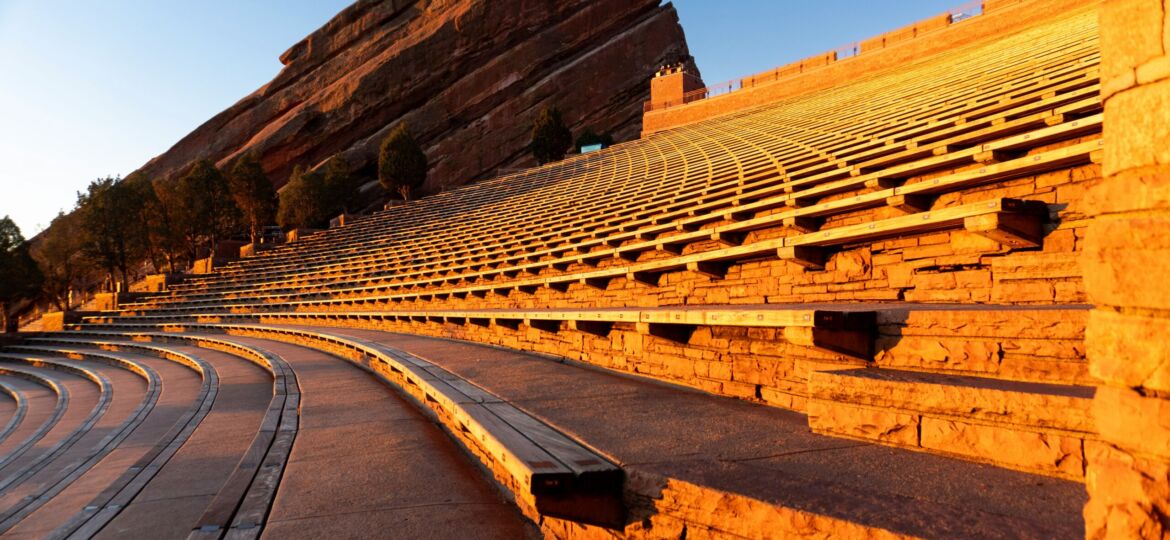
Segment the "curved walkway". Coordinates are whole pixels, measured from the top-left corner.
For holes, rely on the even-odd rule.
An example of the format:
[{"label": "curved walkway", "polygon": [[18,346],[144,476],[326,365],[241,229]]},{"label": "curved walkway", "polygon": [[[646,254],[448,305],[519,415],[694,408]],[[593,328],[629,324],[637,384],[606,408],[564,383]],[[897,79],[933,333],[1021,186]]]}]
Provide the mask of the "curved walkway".
[{"label": "curved walkway", "polygon": [[64,412],[68,399],[67,395],[59,395],[57,389],[49,385],[49,380],[32,379],[0,369],[0,375],[8,385],[21,391],[27,402],[27,411],[21,422],[0,444],[0,462],[4,462],[6,458],[20,452],[22,447],[30,447],[51,428]]},{"label": "curved walkway", "polygon": [[[121,352],[115,353],[95,350],[94,353],[131,362],[152,374],[159,382],[158,395],[134,428],[119,441],[108,441],[115,445],[87,471],[70,479],[51,499],[25,517],[6,533],[11,535],[35,537],[45,537],[72,516],[84,511],[104,490],[124,476],[157,442],[191,406],[199,389],[198,375],[186,368],[165,360]],[[72,348],[68,350],[86,352],[80,348]]]},{"label": "curved walkway", "polygon": [[373,530],[382,535],[405,538],[522,538],[531,533],[522,517],[488,483],[467,457],[461,454],[453,442],[415,408],[368,373],[339,358],[309,348],[268,340],[229,336],[215,337],[279,354],[295,372],[301,389],[301,423],[263,533],[270,538],[368,536]]},{"label": "curved walkway", "polygon": [[[626,488],[677,480],[788,508],[909,535],[932,537],[1082,537],[1081,509],[1085,499],[1083,484],[1007,470],[970,462],[819,435],[811,433],[803,414],[702,393],[649,380],[551,360],[542,356],[463,342],[369,330],[312,326],[313,331],[373,340],[421,357],[471,381],[575,437],[620,463],[631,479]],[[643,492],[642,508],[632,508],[632,516],[671,510]]]},{"label": "curved walkway", "polygon": [[219,385],[210,409],[186,441],[161,467],[148,483],[136,493],[131,502],[97,532],[97,538],[183,538],[187,536],[243,457],[256,434],[272,396],[272,376],[262,368],[246,360],[224,352],[209,350],[187,345],[167,344],[166,349],[198,358],[213,368]]},{"label": "curved walkway", "polygon": [[[98,407],[106,413],[83,424],[62,444],[49,453],[50,457],[21,472],[0,497],[0,532],[7,532],[49,501],[64,501],[66,508],[80,507],[92,494],[94,466],[117,449],[146,420],[158,398],[161,382],[155,372],[125,358],[104,357],[109,363],[52,358],[42,354],[28,355],[32,364],[58,370],[71,370],[88,373],[101,384],[103,393],[109,397]],[[57,519],[50,515],[48,519],[34,520],[34,529],[50,531]],[[56,498],[65,491],[71,492],[72,497]],[[98,470],[98,486],[103,485],[100,478],[105,468]],[[114,465],[115,474],[120,473],[124,466]],[[89,482],[78,482],[88,476]]]}]

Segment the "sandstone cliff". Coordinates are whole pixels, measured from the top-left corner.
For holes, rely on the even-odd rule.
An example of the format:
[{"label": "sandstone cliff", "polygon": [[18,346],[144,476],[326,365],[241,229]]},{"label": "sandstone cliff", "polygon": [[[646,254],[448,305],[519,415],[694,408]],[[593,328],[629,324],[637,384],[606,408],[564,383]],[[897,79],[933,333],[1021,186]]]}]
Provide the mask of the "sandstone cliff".
[{"label": "sandstone cliff", "polygon": [[373,176],[378,143],[394,124],[406,119],[427,153],[432,166],[427,186],[433,190],[493,175],[498,168],[532,165],[526,148],[531,120],[544,103],[558,105],[575,132],[587,126],[613,131],[619,140],[637,137],[640,130],[642,106],[648,95],[648,79],[661,63],[689,57],[683,33],[672,5],[659,6],[660,0],[359,0],[282,55],[283,69],[271,82],[211,119],[140,169],[151,178],[173,178],[195,159],[208,158],[223,166],[245,151],[257,151],[268,174],[281,186],[294,165],[318,166],[336,152],[344,152],[352,166]]}]

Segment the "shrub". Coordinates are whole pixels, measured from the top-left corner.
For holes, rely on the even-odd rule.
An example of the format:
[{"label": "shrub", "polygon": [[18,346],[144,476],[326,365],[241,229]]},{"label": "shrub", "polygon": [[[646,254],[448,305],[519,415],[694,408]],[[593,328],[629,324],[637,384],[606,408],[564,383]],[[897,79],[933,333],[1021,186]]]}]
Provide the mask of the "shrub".
[{"label": "shrub", "polygon": [[406,123],[402,122],[382,142],[379,155],[379,181],[386,190],[398,193],[405,200],[409,200],[412,192],[422,186],[426,179],[428,165],[426,156],[413,138]]},{"label": "shrub", "polygon": [[531,148],[534,156],[539,164],[544,164],[562,159],[569,149],[572,142],[572,135],[570,131],[564,124],[558,109],[545,106],[540,112],[533,125],[532,132]]}]

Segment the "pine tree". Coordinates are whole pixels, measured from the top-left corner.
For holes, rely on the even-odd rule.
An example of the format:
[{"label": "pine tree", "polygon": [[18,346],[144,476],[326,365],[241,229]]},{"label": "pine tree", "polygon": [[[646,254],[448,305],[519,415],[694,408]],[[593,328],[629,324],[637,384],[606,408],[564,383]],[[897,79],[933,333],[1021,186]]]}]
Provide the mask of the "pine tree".
[{"label": "pine tree", "polygon": [[81,232],[78,225],[79,216],[75,213],[69,214],[60,212],[43,234],[40,244],[33,249],[33,255],[37,262],[43,277],[42,291],[49,301],[62,311],[70,309],[69,294],[79,283],[83,267],[79,255],[81,248]]},{"label": "pine tree", "polygon": [[254,244],[259,242],[263,232],[263,228],[274,221],[277,209],[276,192],[254,153],[249,152],[236,161],[229,176],[229,185],[232,196],[243,217],[248,229],[250,240]]},{"label": "pine tree", "polygon": [[343,155],[339,153],[330,158],[326,165],[324,175],[324,187],[330,201],[329,215],[344,213],[360,209],[361,201],[360,193],[361,179],[350,171],[349,163]]},{"label": "pine tree", "polygon": [[287,184],[281,191],[279,195],[279,206],[277,214],[277,223],[286,230],[317,227],[327,218],[326,196],[323,177],[318,173],[311,171],[305,171],[301,166],[296,166],[293,171]]},{"label": "pine tree", "polygon": [[406,123],[402,122],[382,142],[379,155],[379,181],[386,190],[396,192],[405,200],[409,200],[412,192],[422,186],[426,180],[428,164],[426,156],[413,138]]},{"label": "pine tree", "polygon": [[81,252],[96,266],[104,270],[112,282],[120,283],[123,290],[128,290],[131,267],[140,261],[146,252],[147,232],[142,229],[140,215],[144,207],[138,191],[119,178],[105,178],[91,182],[85,193],[78,193],[78,211],[80,216]]},{"label": "pine tree", "polygon": [[209,252],[214,252],[217,242],[227,238],[240,229],[241,214],[233,199],[227,179],[213,164],[206,160],[200,160],[192,165],[189,171],[178,181],[177,196],[184,203],[175,209],[177,221],[185,232],[189,245],[189,250],[192,260],[198,257],[198,247],[206,247]]},{"label": "pine tree", "polygon": [[534,156],[541,165],[562,159],[572,145],[572,135],[570,131],[564,124],[558,108],[545,106],[540,112],[533,125],[532,131],[531,148]]}]

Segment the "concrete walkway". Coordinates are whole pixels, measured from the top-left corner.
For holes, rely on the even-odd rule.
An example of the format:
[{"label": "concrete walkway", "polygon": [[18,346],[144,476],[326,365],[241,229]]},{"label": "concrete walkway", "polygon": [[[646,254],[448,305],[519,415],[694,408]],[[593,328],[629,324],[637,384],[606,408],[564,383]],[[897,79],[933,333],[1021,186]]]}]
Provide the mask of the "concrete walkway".
[{"label": "concrete walkway", "polygon": [[382,537],[442,539],[520,539],[534,532],[520,514],[490,485],[485,477],[442,431],[410,404],[370,374],[341,359],[308,348],[256,338],[216,336],[223,339],[261,348],[281,356],[295,371],[301,392],[301,413],[299,429],[263,533],[266,538],[327,538]]},{"label": "concrete walkway", "polygon": [[84,474],[68,483],[67,487],[7,532],[6,537],[42,538],[82,509],[99,493],[117,479],[165,434],[191,405],[200,385],[198,374],[184,367],[166,360],[129,353],[104,353],[126,358],[154,370],[164,382],[159,398],[141,424],[123,441],[99,462]]},{"label": "concrete walkway", "polygon": [[441,366],[506,399],[613,458],[629,472],[648,473],[742,495],[784,507],[793,508],[911,535],[930,537],[1051,537],[1074,538],[1083,536],[1081,510],[1086,498],[1081,484],[937,456],[812,434],[802,414],[553,360],[535,355],[462,342],[368,330],[313,326],[314,331],[374,340],[413,354]]},{"label": "concrete walkway", "polygon": [[254,437],[272,395],[272,377],[267,371],[248,361],[226,353],[175,344],[166,344],[168,349],[203,359],[214,368],[219,378],[219,388],[211,410],[183,446],[121,513],[102,529],[97,538],[185,538],[238,463]]}]

